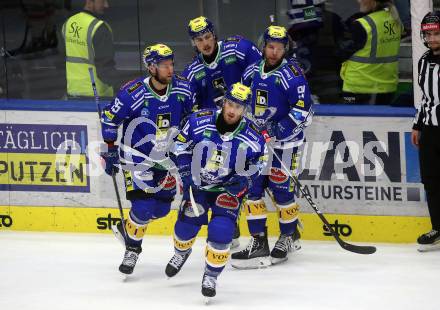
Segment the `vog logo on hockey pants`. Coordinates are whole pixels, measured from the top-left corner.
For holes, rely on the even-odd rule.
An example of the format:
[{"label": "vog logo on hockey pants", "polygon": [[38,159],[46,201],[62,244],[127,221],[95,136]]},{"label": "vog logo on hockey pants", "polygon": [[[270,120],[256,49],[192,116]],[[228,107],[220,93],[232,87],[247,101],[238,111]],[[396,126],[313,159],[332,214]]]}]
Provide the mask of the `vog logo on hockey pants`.
[{"label": "vog logo on hockey pants", "polygon": [[[343,224],[338,222],[340,221],[336,220],[335,220],[334,224],[330,224],[330,227],[335,231],[338,236],[341,235],[345,237],[347,237],[351,235],[352,233],[352,228],[347,224]],[[331,232],[329,231],[325,225],[323,225],[323,234],[326,236],[332,236]]]},{"label": "vog logo on hockey pants", "polygon": [[0,227],[4,227],[8,228],[8,227],[12,226],[13,222],[12,217],[8,215],[1,215],[0,213]]}]

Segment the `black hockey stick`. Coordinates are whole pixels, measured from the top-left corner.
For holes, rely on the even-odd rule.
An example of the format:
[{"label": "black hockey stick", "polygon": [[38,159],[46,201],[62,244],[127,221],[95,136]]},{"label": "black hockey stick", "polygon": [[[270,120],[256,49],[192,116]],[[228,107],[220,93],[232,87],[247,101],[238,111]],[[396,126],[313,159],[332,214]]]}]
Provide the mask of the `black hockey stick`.
[{"label": "black hockey stick", "polygon": [[[309,193],[305,191],[302,185],[299,180],[289,169],[275,152],[273,148],[269,143],[270,137],[266,130],[262,130],[261,132],[266,141],[269,151],[272,152],[276,159],[280,162],[281,166],[285,172],[292,179],[299,190],[301,192],[312,208],[319,217],[324,224],[327,229],[332,235],[341,247],[346,250],[352,252],[360,254],[372,254],[376,252],[376,247],[372,246],[366,246],[354,245],[346,242],[341,239],[331,226],[328,221],[314,202],[311,197]],[[254,117],[248,113],[248,118],[254,121]]]},{"label": "black hockey stick", "polygon": [[[273,148],[268,144],[267,145],[268,149],[273,153],[276,159],[280,162],[283,169],[293,180],[295,184],[318,216],[324,224],[327,229],[332,235],[343,249],[356,253],[361,254],[372,254],[376,252],[376,247],[372,246],[364,246],[354,245],[346,242],[341,239],[331,226],[328,221],[314,202],[308,192],[304,190],[303,186],[295,175],[293,175],[280,158],[275,152]],[[263,135],[268,136],[266,131],[266,135],[263,130]]]},{"label": "black hockey stick", "polygon": [[[116,178],[116,174],[114,170],[112,170],[112,175],[111,175],[117,200],[118,206],[120,212],[121,220],[121,224],[123,229],[124,237],[123,235],[124,240],[127,240],[127,233],[125,227],[125,222],[122,205]],[[93,72],[93,68],[89,67],[89,73],[90,77],[96,104],[98,113],[98,119],[100,122],[101,116],[101,109],[99,101],[99,98],[97,90]]]}]

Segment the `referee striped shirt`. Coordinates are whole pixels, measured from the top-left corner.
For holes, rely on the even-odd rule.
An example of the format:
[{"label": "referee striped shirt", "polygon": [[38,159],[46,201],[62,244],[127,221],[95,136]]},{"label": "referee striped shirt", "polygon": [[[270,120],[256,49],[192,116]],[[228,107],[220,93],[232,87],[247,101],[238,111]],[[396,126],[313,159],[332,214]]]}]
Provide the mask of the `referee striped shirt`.
[{"label": "referee striped shirt", "polygon": [[420,130],[425,126],[439,126],[440,116],[440,83],[440,55],[434,55],[431,51],[427,51],[420,59],[418,65],[418,83],[423,93],[421,105],[417,109],[417,113],[414,120],[413,129]]}]

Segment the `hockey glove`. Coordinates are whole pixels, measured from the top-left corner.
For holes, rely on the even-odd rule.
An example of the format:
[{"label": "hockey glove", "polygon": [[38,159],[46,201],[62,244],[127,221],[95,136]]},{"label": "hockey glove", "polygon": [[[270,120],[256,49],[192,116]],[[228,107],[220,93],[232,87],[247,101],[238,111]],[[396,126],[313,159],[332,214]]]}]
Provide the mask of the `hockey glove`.
[{"label": "hockey glove", "polygon": [[101,157],[103,160],[105,165],[104,167],[106,174],[111,175],[120,171],[117,165],[120,163],[119,156],[119,147],[116,145],[108,145],[108,150],[105,152],[101,152]]},{"label": "hockey glove", "polygon": [[224,184],[224,187],[227,193],[238,198],[244,196],[248,189],[248,178],[244,176],[234,175],[228,182]]}]

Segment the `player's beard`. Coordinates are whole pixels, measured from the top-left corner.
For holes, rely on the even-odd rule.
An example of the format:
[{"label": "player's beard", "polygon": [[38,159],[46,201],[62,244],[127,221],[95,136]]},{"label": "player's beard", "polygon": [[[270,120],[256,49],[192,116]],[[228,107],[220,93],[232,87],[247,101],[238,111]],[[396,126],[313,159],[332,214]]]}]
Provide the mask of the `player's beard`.
[{"label": "player's beard", "polygon": [[156,72],[153,76],[156,81],[165,86],[168,86],[166,85],[170,84],[172,77],[160,77],[157,71]]}]

